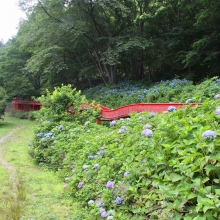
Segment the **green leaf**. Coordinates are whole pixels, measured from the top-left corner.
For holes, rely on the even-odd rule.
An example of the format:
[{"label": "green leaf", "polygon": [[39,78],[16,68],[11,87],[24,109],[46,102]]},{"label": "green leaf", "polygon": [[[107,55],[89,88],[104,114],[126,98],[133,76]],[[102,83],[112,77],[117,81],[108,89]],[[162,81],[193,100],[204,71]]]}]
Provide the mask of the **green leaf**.
[{"label": "green leaf", "polygon": [[210,164],[211,165],[207,165],[205,168],[207,176],[208,174],[209,176],[210,172],[214,172],[214,173],[219,175],[220,173],[220,167]]},{"label": "green leaf", "polygon": [[174,173],[172,175],[171,174],[172,182],[176,182],[183,179],[183,176],[182,176],[178,174]]}]

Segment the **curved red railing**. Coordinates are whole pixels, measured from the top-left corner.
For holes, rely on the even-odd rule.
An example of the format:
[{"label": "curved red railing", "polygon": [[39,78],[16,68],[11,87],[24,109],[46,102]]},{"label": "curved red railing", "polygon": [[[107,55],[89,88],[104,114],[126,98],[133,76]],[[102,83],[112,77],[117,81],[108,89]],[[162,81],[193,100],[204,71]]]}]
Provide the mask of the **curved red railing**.
[{"label": "curved red railing", "polygon": [[[189,104],[192,108],[193,107],[202,103],[192,103],[188,104],[184,103],[139,103],[137,104],[132,104],[124,106],[114,109],[110,109],[104,106],[100,105],[98,105],[101,109],[101,118],[97,119],[97,123],[100,124],[101,120],[115,120],[121,118],[129,117],[129,115],[133,112],[150,112],[161,113],[165,111],[167,111],[169,106],[173,106],[176,108],[181,108]],[[34,101],[28,101],[16,99],[11,102],[14,104],[14,109],[26,111],[32,110],[30,111],[38,110],[40,109],[42,105],[40,102]],[[91,105],[87,103],[83,103],[80,108],[80,110],[85,110]]]},{"label": "curved red railing", "polygon": [[[150,112],[161,113],[165,111],[167,111],[169,106],[173,106],[177,108],[181,108],[190,104],[182,103],[141,103],[137,104],[133,104],[120,107],[116,109],[103,109],[101,105],[100,107],[102,108],[101,114],[103,119],[106,120],[112,120],[120,118],[129,117],[129,115],[133,112]],[[201,103],[191,103],[190,106],[192,106],[192,107],[197,105]]]}]

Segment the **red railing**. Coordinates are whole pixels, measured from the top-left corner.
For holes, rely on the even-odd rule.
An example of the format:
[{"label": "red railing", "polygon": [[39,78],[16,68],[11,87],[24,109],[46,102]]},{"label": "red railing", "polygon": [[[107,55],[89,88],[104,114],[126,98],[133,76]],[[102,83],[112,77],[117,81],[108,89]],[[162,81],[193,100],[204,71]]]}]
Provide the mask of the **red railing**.
[{"label": "red railing", "polygon": [[[133,112],[150,112],[161,113],[168,110],[168,107],[172,106],[178,109],[183,107],[187,105],[189,105],[192,107],[197,106],[195,105],[199,105],[202,103],[192,103],[188,104],[184,103],[140,103],[136,104],[132,104],[124,106],[114,109],[110,109],[104,106],[100,105],[99,106],[101,109],[101,118],[97,118],[97,123],[100,124],[101,120],[115,120],[121,118],[129,117],[129,115]],[[28,101],[16,99],[11,102],[14,104],[14,109],[26,111],[29,111],[40,110],[40,109],[42,105],[40,102],[34,101]],[[85,110],[91,105],[87,103],[83,103],[80,108],[80,110]]]}]

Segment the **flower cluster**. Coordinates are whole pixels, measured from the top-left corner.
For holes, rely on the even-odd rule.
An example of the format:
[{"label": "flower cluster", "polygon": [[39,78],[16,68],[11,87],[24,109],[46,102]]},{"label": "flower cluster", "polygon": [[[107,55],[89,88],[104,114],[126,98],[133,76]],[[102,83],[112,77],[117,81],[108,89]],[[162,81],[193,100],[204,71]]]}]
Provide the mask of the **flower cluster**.
[{"label": "flower cluster", "polygon": [[110,181],[108,181],[106,185],[106,188],[112,188],[114,186],[114,182]]},{"label": "flower cluster", "polygon": [[143,129],[148,129],[152,128],[152,125],[147,124],[143,126]]},{"label": "flower cluster", "polygon": [[65,126],[61,125],[60,124],[59,129],[63,130],[61,129],[64,129],[64,127]]},{"label": "flower cluster", "polygon": [[217,134],[213,131],[212,130],[208,130],[204,132],[203,131],[202,136],[204,138],[216,138]]},{"label": "flower cluster", "polygon": [[153,131],[149,129],[146,129],[142,131],[141,135],[144,136],[149,137],[153,136]]},{"label": "flower cluster", "polygon": [[101,166],[99,164],[95,164],[94,167],[96,169],[97,169]]},{"label": "flower cluster", "polygon": [[220,108],[218,108],[216,109],[214,114],[217,115],[219,115],[220,113]]},{"label": "flower cluster", "polygon": [[80,182],[79,181],[78,188],[82,188],[82,187],[84,184],[84,182]]},{"label": "flower cluster", "polygon": [[38,137],[42,137],[44,135],[41,133],[37,133],[36,136]]},{"label": "flower cluster", "polygon": [[111,127],[116,125],[116,121],[114,120],[110,122],[110,125]]},{"label": "flower cluster", "polygon": [[214,96],[214,99],[220,99],[220,94],[218,94]]},{"label": "flower cluster", "polygon": [[115,201],[116,204],[119,205],[122,203],[122,199],[119,197],[117,197]]},{"label": "flower cluster", "polygon": [[103,209],[100,209],[100,211],[101,217],[106,218],[108,217],[108,214],[105,209],[101,208]]},{"label": "flower cluster", "polygon": [[125,173],[124,171],[124,177],[128,176],[130,174],[127,170]]},{"label": "flower cluster", "polygon": [[94,200],[89,200],[88,205],[90,205],[94,204]]},{"label": "flower cluster", "polygon": [[128,129],[127,128],[126,126],[122,126],[118,131],[119,134],[126,133],[124,132]]},{"label": "flower cluster", "polygon": [[185,103],[188,104],[194,101],[192,99],[188,99],[188,101],[187,99]]},{"label": "flower cluster", "polygon": [[175,106],[169,106],[168,108],[168,112],[171,112],[177,109],[176,108]]}]

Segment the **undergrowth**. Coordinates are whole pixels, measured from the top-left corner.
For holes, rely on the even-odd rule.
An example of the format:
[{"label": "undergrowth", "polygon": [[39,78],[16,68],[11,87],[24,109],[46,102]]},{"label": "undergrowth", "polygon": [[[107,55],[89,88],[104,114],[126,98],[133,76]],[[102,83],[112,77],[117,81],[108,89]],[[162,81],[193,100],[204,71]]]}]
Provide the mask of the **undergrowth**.
[{"label": "undergrowth", "polygon": [[[182,109],[164,112],[163,114],[146,113],[132,114],[130,118],[113,121],[108,125],[98,125],[83,113],[86,120],[77,120],[77,116],[70,121],[64,117],[57,120],[47,120],[47,111],[39,112],[38,116],[40,120],[44,119],[36,131],[35,138],[30,149],[30,153],[37,162],[46,166],[57,172],[66,183],[63,187],[63,195],[80,204],[81,212],[77,214],[76,219],[99,219],[103,218],[124,220],[131,219],[192,220],[212,220],[220,218],[219,208],[220,204],[220,153],[219,125],[220,113],[220,94],[216,98],[217,90],[211,79],[198,86],[198,91],[192,92],[188,95],[184,94],[183,98],[195,98],[203,102],[194,108],[189,105]],[[50,103],[51,96],[58,95],[57,91],[43,98]],[[50,112],[49,117],[54,113]]]}]

